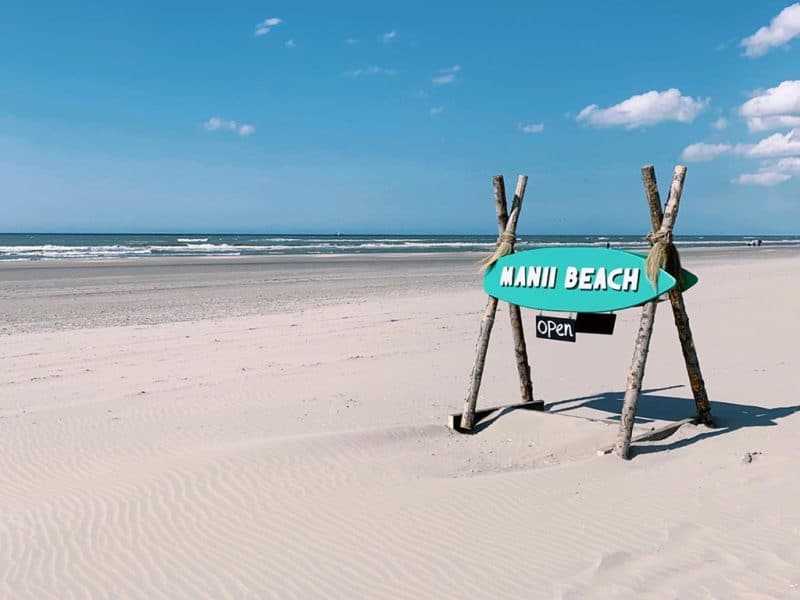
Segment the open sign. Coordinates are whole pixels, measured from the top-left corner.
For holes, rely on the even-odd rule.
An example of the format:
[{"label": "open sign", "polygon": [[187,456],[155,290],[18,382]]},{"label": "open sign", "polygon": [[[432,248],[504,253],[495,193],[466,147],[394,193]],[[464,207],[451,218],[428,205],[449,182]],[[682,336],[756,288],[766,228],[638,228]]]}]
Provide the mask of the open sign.
[{"label": "open sign", "polygon": [[537,315],[536,320],[536,337],[553,340],[572,342],[576,342],[576,329],[575,325],[576,323],[574,319]]}]

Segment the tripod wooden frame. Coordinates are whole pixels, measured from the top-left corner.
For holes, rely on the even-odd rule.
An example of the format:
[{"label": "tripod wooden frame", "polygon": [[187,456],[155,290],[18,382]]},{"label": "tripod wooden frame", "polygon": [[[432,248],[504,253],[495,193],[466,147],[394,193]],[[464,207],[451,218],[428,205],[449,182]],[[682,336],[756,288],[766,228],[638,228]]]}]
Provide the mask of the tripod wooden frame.
[{"label": "tripod wooden frame", "polygon": [[[604,454],[613,451],[621,458],[629,459],[631,442],[667,436],[687,421],[712,426],[710,406],[688,318],[678,273],[671,273],[679,282],[668,294],[697,411],[696,417],[677,422],[632,440],[633,429],[657,306],[657,299],[643,305],[621,412],[619,431],[614,445],[598,452]],[[521,403],[476,410],[477,402],[490,338],[499,300],[489,296],[480,327],[475,356],[463,410],[460,414],[450,415],[449,426],[457,431],[470,433],[481,419],[502,408],[521,408],[544,410],[543,400],[534,401],[531,375],[520,307],[509,303],[509,309],[521,397]],[[675,167],[666,207],[662,210],[654,167],[649,165],[642,168],[642,176],[653,228],[648,240],[664,240],[670,245],[684,185],[686,167],[679,165]],[[503,176],[494,176],[494,195],[500,239],[511,244],[511,251],[521,210],[528,177],[521,174],[518,180],[510,214],[507,209]]]}]

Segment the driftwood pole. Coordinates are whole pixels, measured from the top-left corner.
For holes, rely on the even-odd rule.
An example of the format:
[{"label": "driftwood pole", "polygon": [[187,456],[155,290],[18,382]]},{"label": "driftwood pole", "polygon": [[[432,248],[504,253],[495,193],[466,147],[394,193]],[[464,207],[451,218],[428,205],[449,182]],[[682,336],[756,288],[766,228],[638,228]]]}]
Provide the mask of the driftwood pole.
[{"label": "driftwood pole", "polygon": [[[522,323],[521,310],[519,306],[514,304],[509,304],[509,313],[514,345],[522,402],[532,402],[534,398],[526,344]],[[498,175],[493,178],[494,191],[499,234],[502,235],[506,228],[508,220],[507,203],[503,175]]]},{"label": "driftwood pole", "polygon": [[[476,347],[476,356],[470,376],[470,381],[460,424],[461,428],[467,430],[473,429],[476,403],[481,383],[489,340],[493,326],[498,302],[497,298],[489,296],[481,323],[478,340]],[[508,219],[503,233],[508,237],[515,235],[517,223],[519,216],[527,182],[527,176],[521,175],[518,179],[517,187]],[[498,209],[498,220],[502,217]]]},{"label": "driftwood pole", "polygon": [[[668,293],[691,387],[696,406],[698,421],[709,426],[713,425],[708,397],[691,331],[682,291],[677,285]],[[643,181],[648,202],[654,231],[660,229],[663,216],[654,167],[649,165],[642,168]]]},{"label": "driftwood pole", "polygon": [[[645,304],[643,308],[631,366],[627,380],[626,391],[624,397],[619,430],[614,449],[615,453],[623,459],[628,458],[636,411],[642,384],[656,312],[657,299]],[[660,224],[656,226],[655,218],[651,215],[654,226],[654,231],[650,238],[662,237],[671,238],[672,233],[677,215],[686,172],[686,167],[679,165],[675,167],[665,212]],[[648,200],[652,208],[653,202],[650,195],[647,180],[645,184],[648,194]]]}]

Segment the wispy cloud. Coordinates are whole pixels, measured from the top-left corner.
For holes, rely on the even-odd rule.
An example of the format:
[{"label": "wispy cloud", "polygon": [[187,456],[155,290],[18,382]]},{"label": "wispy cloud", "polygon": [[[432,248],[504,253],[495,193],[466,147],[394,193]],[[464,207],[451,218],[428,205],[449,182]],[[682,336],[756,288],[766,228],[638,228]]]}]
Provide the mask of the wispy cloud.
[{"label": "wispy cloud", "polygon": [[710,144],[701,142],[689,145],[683,151],[681,155],[682,160],[689,162],[703,162],[711,160],[718,156],[732,151],[734,147],[729,144]]},{"label": "wispy cloud", "polygon": [[727,143],[717,144],[697,143],[687,146],[680,157],[687,162],[709,161],[723,154],[731,154],[760,160],[761,166],[757,171],[742,174],[731,180],[734,184],[772,186],[787,181],[800,174],[800,129],[794,129],[784,134],[776,133],[753,144],[740,143],[735,145]]},{"label": "wispy cloud", "polygon": [[740,107],[739,114],[746,119],[749,131],[766,131],[766,130],[800,126],[800,80],[785,80],[775,87],[758,91]]},{"label": "wispy cloud", "polygon": [[385,33],[381,36],[382,41],[385,45],[391,42],[396,38],[397,34],[396,30],[392,30],[392,31]]},{"label": "wispy cloud", "polygon": [[712,123],[712,127],[717,130],[721,131],[726,129],[728,125],[728,120],[724,117],[720,117]]},{"label": "wispy cloud", "polygon": [[748,128],[752,131],[763,131],[796,127],[800,127],[800,116],[786,115],[778,115],[766,117],[754,117],[748,120]]},{"label": "wispy cloud", "polygon": [[397,72],[393,69],[390,69],[378,66],[370,66],[372,67],[361,68],[345,72],[344,75],[348,77],[357,78],[364,76],[386,75],[388,76],[393,75]]},{"label": "wispy cloud", "polygon": [[435,85],[448,85],[454,83],[456,80],[456,74],[460,72],[462,69],[460,65],[453,65],[455,66],[440,69],[438,74],[432,78],[432,83]]},{"label": "wispy cloud", "polygon": [[534,134],[542,132],[544,128],[544,123],[535,123],[527,124],[519,123],[518,128],[523,132],[527,134]]},{"label": "wispy cloud", "polygon": [[296,44],[293,39],[288,39],[284,44],[285,47],[289,49],[294,49],[296,46]]},{"label": "wispy cloud", "polygon": [[358,44],[359,40],[355,38],[348,38],[345,40],[345,44],[352,46]]},{"label": "wispy cloud", "polygon": [[256,36],[262,36],[268,34],[272,28],[282,23],[282,19],[275,17],[271,17],[259,22],[256,26],[254,34]]},{"label": "wispy cloud", "polygon": [[255,133],[255,127],[249,124],[243,124],[238,127],[238,131],[239,135],[246,137]]},{"label": "wispy cloud", "polygon": [[430,114],[435,116],[441,114],[445,111],[445,107],[442,105],[438,106],[435,106],[430,109]]},{"label": "wispy cloud", "polygon": [[753,157],[760,157],[765,158],[787,156],[800,156],[800,129],[794,129],[784,134],[776,133],[765,138],[753,145],[747,145],[743,144],[737,145],[737,151]]},{"label": "wispy cloud", "polygon": [[794,177],[800,175],[800,158],[796,157],[782,158],[776,162],[768,163],[764,164],[758,172],[743,174],[732,180],[734,183],[754,185],[759,185],[770,186],[785,182]]},{"label": "wispy cloud", "polygon": [[749,185],[772,186],[782,183],[791,179],[790,175],[783,173],[768,171],[762,171],[762,172],[742,174],[731,180],[734,183],[742,185]]},{"label": "wispy cloud", "polygon": [[800,157],[792,157],[788,158],[784,158],[780,160],[776,163],[775,167],[783,172],[790,173],[796,175],[800,175]]},{"label": "wispy cloud", "polygon": [[225,131],[237,133],[239,135],[245,137],[249,136],[255,133],[255,128],[253,125],[245,123],[240,124],[233,120],[228,120],[217,117],[211,117],[201,125],[206,131]]},{"label": "wispy cloud", "polygon": [[800,1],[786,7],[770,21],[769,25],[761,27],[752,35],[743,39],[740,44],[744,49],[744,55],[753,58],[762,56],[772,49],[783,46],[800,34]]},{"label": "wispy cloud", "polygon": [[645,93],[633,96],[617,104],[606,108],[601,108],[595,104],[587,106],[581,110],[577,117],[578,121],[596,127],[612,127],[619,126],[630,129],[653,125],[667,121],[673,121],[685,123],[691,123],[697,116],[709,103],[709,99],[694,98],[682,95],[679,89],[672,88],[664,91],[649,91]]},{"label": "wispy cloud", "polygon": [[687,146],[682,153],[682,159],[689,161],[705,161],[713,159],[720,155],[731,153],[747,157],[764,159],[800,156],[800,128],[795,128],[786,133],[776,133],[762,139],[754,144],[739,143],[734,145],[726,143],[718,144],[697,143]]}]

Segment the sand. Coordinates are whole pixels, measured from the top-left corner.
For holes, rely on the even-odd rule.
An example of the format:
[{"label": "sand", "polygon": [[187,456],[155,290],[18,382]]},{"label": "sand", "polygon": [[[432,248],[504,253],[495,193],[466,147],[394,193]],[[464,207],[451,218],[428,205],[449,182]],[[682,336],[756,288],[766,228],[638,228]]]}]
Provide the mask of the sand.
[{"label": "sand", "polygon": [[[576,345],[532,339],[533,312],[525,311],[535,390],[549,411],[501,413],[473,436],[454,434],[445,427],[447,413],[460,411],[485,298],[475,272],[476,255],[129,261],[0,265],[0,598],[128,597],[145,598],[251,597],[484,598],[725,598],[800,597],[800,539],[797,360],[800,251],[743,248],[721,252],[684,252],[684,264],[702,279],[686,298],[718,428],[687,425],[665,440],[637,445],[631,462],[595,453],[613,441],[639,310],[621,311],[614,336],[580,336]],[[659,306],[637,431],[692,415],[693,405],[670,312]],[[479,404],[516,402],[519,392],[505,307],[498,315]]]}]

